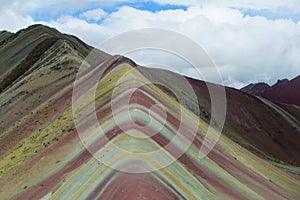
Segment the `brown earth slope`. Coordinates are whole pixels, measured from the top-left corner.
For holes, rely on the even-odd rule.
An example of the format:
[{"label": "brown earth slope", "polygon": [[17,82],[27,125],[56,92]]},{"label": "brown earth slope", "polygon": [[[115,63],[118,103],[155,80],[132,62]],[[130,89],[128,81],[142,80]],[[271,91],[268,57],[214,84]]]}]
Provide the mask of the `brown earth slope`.
[{"label": "brown earth slope", "polygon": [[287,81],[281,84],[277,84],[272,87],[267,89],[262,92],[256,93],[256,95],[263,97],[272,101],[281,103],[297,105],[300,106],[300,76],[297,77],[289,81]]},{"label": "brown earth slope", "polygon": [[[298,141],[300,141],[300,116],[295,114],[299,110],[295,107],[282,107],[266,100],[244,93],[232,88],[226,88],[227,102],[227,113],[225,125],[223,132],[228,137],[262,158],[272,161],[300,166],[300,149]],[[199,105],[201,112],[196,114],[206,121],[210,121],[210,96],[205,82],[189,78],[188,78],[198,97]],[[169,71],[153,69],[145,69],[150,75],[156,79],[158,79],[171,88],[179,91],[178,94],[184,94],[184,91],[180,88],[180,84],[176,83],[177,75]],[[192,111],[197,102],[190,102],[188,96],[182,95],[181,98],[184,98],[186,103],[186,107]]]},{"label": "brown earth slope", "polygon": [[[170,166],[148,174],[134,174],[119,172],[108,167],[94,158],[87,150],[84,145],[100,148],[107,157],[119,158],[100,138],[93,138],[95,124],[86,117],[82,117],[80,112],[73,112],[72,95],[75,78],[82,63],[92,48],[73,36],[62,34],[54,29],[39,25],[34,25],[15,34],[0,32],[0,81],[2,89],[0,91],[0,198],[5,199],[83,199],[106,199],[110,197],[117,199],[167,199],[300,199],[299,180],[300,150],[298,143],[300,138],[299,127],[300,107],[273,103],[263,98],[252,96],[231,88],[226,88],[228,108],[224,130],[216,146],[205,159],[198,159],[198,149],[203,143],[203,139],[209,123],[212,119],[209,94],[205,82],[187,78],[196,93],[198,101],[192,101],[178,80],[179,75],[168,71],[141,67],[121,56],[111,56],[101,51],[97,52],[95,63],[85,67],[83,78],[79,85],[83,92],[82,102],[88,105],[78,105],[83,108],[95,107],[97,117],[105,129],[108,138],[122,144],[126,148],[139,152],[157,145],[164,147],[174,135],[180,134],[190,140],[190,128],[199,128],[190,148]],[[136,82],[145,80],[163,82],[165,86],[150,84],[138,90],[131,102],[134,107],[132,111],[137,122],[144,123],[148,119],[149,109],[153,103],[159,102],[167,107],[168,117],[164,129],[158,134],[148,138],[145,142],[129,145],[128,141],[133,141],[126,132],[134,129],[135,133],[148,134],[157,127],[152,125],[144,132],[135,127],[131,127],[127,118],[123,116],[122,108],[127,103],[121,100]],[[99,71],[105,70],[107,66],[102,82],[96,89],[94,105],[83,97],[89,96],[90,83]],[[80,139],[73,120],[81,119],[80,124],[90,135],[84,143]],[[178,103],[178,98],[183,102],[185,117],[183,122],[185,129],[177,132],[179,112],[181,107]],[[116,126],[111,108],[113,101],[121,110],[116,116],[125,126],[125,131]],[[178,151],[186,141],[177,140],[172,147]],[[119,91],[117,98],[112,100],[112,94],[116,87]],[[121,156],[116,162],[122,161],[127,156]],[[172,95],[173,90],[178,91],[179,96]],[[160,110],[153,110],[160,116]],[[131,72],[129,76],[125,76],[126,72]],[[122,80],[123,75],[128,79]]]}]

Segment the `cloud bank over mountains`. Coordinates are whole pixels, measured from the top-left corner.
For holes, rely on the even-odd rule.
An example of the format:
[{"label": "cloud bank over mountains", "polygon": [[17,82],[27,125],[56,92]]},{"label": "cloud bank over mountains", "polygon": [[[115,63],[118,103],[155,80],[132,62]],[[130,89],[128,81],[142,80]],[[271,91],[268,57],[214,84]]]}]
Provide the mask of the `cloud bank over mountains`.
[{"label": "cloud bank over mountains", "polygon": [[[153,27],[173,30],[189,37],[203,47],[218,67],[225,84],[234,87],[241,87],[251,82],[264,81],[272,84],[278,79],[286,77],[293,78],[300,72],[300,27],[300,2],[296,0],[281,1],[277,0],[273,1],[268,0],[263,2],[258,0],[246,1],[237,0],[223,1],[205,1],[193,0],[189,1],[169,0],[135,1],[130,2],[121,0],[105,1],[90,0],[86,1],[64,1],[52,0],[46,2],[26,1],[14,0],[12,4],[5,0],[0,7],[0,30],[16,31],[34,23],[42,23],[56,28],[60,31],[76,35],[88,43],[95,46],[107,39],[123,32],[139,28]],[[188,66],[183,66],[180,72],[193,77],[194,73],[190,71]],[[171,66],[177,64],[169,62]]]}]

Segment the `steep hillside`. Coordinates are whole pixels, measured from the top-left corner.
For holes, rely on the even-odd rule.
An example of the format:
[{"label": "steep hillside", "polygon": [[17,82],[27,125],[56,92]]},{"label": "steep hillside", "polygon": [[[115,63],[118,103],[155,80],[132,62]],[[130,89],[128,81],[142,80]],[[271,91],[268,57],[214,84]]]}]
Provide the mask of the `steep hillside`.
[{"label": "steep hillside", "polygon": [[[205,82],[188,78],[199,100],[194,103],[185,89],[178,83],[179,75],[168,71],[141,67],[130,60],[121,56],[111,56],[98,50],[94,62],[84,66],[83,71],[77,71],[91,48],[75,37],[62,34],[55,30],[41,25],[37,25],[5,37],[0,47],[2,92],[0,94],[0,195],[2,199],[159,199],[300,199],[299,167],[300,162],[299,133],[299,107],[272,103],[262,98],[255,97],[230,88],[226,88],[228,109],[225,128],[216,145],[205,159],[199,159],[199,151],[201,147],[208,148],[211,138],[204,137],[212,120],[209,95]],[[212,135],[217,136],[216,131],[212,128]],[[172,91],[178,91],[178,97]],[[141,173],[126,173],[137,171]]]},{"label": "steep hillside", "polygon": [[5,40],[13,35],[13,33],[6,31],[0,31],[0,44],[2,44]]},{"label": "steep hillside", "polygon": [[300,76],[297,77],[289,81],[285,81],[279,84],[276,84],[272,87],[262,92],[257,93],[256,95],[260,96],[275,102],[283,103],[288,104],[292,104],[300,106]]},{"label": "steep hillside", "polygon": [[274,87],[282,85],[288,82],[290,81],[288,79],[284,79],[280,80],[280,79],[271,87]]},{"label": "steep hillside", "polygon": [[[226,88],[227,102],[227,112],[225,125],[223,133],[224,134],[250,151],[263,158],[272,161],[281,162],[300,165],[300,149],[297,141],[300,141],[300,121],[299,115],[296,115],[293,110],[297,110],[297,108],[289,107],[289,109],[274,104],[268,101],[239,91],[231,88]],[[207,122],[210,120],[210,96],[207,87],[210,83],[205,83],[205,82],[193,79],[188,79],[197,95],[199,101],[197,102],[191,102],[189,96],[183,95],[180,97],[185,99],[184,102],[186,102],[185,107],[192,111],[201,118]],[[174,90],[179,94],[184,94],[184,91],[177,82],[178,78],[176,78],[177,75],[169,71],[145,68],[145,71],[153,77]],[[198,102],[200,102],[200,113],[196,113],[193,107],[197,106]]]},{"label": "steep hillside", "polygon": [[[7,38],[5,43],[0,47],[1,63],[0,67],[2,71],[0,78],[2,82],[3,90],[0,94],[0,159],[2,160],[5,155],[10,152],[12,148],[18,144],[35,131],[41,132],[58,117],[65,108],[71,105],[71,92],[66,92],[72,89],[72,85],[79,67],[91,48],[73,36],[64,35],[53,29],[40,25],[34,25],[15,34]],[[99,60],[109,56],[99,51]],[[0,171],[0,175],[5,172],[5,169]],[[39,148],[43,148],[42,143]]]},{"label": "steep hillside", "polygon": [[[56,109],[60,110],[60,115],[54,118],[45,129],[34,129],[6,154],[1,162],[5,172],[2,176],[1,188],[3,197],[17,199],[37,199],[42,197],[56,199],[150,199],[262,199],[266,198],[279,199],[292,199],[300,197],[298,190],[300,183],[247,151],[236,143],[222,135],[212,152],[205,158],[200,160],[197,155],[201,145],[205,145],[203,141],[208,125],[186,109],[180,110],[180,106],[176,100],[170,97],[155,85],[151,85],[141,73],[141,68],[137,68],[134,63],[121,57],[116,56],[108,59],[103,63],[87,70],[76,86],[80,93],[73,105],[73,113],[79,114],[76,122],[80,125],[74,128],[71,105],[63,109],[59,108],[56,99],[43,108],[52,110]],[[95,113],[102,130],[98,132],[94,127],[92,114],[89,107],[90,92],[94,89],[93,81],[101,71],[105,73],[96,89]],[[142,125],[147,121],[149,108],[158,102],[167,113],[167,122],[162,121],[159,117],[161,110],[154,110],[153,117],[154,122],[147,126]],[[177,156],[185,142],[191,139],[192,145],[170,165],[163,167],[164,160]],[[114,170],[107,165],[123,169],[143,170],[164,167],[159,170],[149,173],[132,174]],[[136,91],[130,97],[130,106],[129,114],[135,118],[128,118],[126,110],[128,93],[138,83],[148,83]],[[114,116],[109,102],[113,102],[119,112]],[[136,154],[132,157],[130,153],[142,153],[153,152],[159,150],[160,154]],[[91,152],[99,159],[106,161],[106,165],[92,157]],[[168,147],[170,140],[179,135],[180,137]],[[34,126],[40,126],[39,117],[34,117],[34,121],[39,121]],[[162,123],[164,128],[152,135]],[[191,137],[193,129],[197,130],[195,138]],[[80,139],[75,132],[84,131]],[[118,88],[117,96],[113,97],[112,93]],[[122,148],[125,152],[115,149],[114,145]],[[30,114],[25,116],[31,121]],[[179,123],[184,129],[178,129]],[[114,122],[119,119],[119,126]],[[69,87],[65,87],[67,95]],[[48,112],[42,112],[47,116]],[[83,141],[84,147],[79,139]]]},{"label": "steep hillside", "polygon": [[[0,36],[1,40],[0,45],[0,92],[7,88],[10,84],[23,75],[31,68],[33,67],[36,62],[42,60],[45,52],[56,44],[59,43],[67,43],[70,47],[70,48],[75,50],[79,57],[84,58],[88,55],[92,48],[82,42],[74,36],[66,35],[62,34],[55,29],[40,25],[34,25],[25,29],[21,30],[14,34],[5,32],[2,32]],[[54,50],[60,51],[59,48]]]},{"label": "steep hillside", "polygon": [[272,86],[267,85],[269,84],[264,83],[248,84],[250,85],[244,87],[240,89],[241,91],[246,93],[263,97],[271,101],[279,103],[287,104],[291,104],[300,106],[300,97],[299,93],[300,89],[300,76],[299,76],[289,81],[290,80],[286,79],[278,80],[277,83]]}]

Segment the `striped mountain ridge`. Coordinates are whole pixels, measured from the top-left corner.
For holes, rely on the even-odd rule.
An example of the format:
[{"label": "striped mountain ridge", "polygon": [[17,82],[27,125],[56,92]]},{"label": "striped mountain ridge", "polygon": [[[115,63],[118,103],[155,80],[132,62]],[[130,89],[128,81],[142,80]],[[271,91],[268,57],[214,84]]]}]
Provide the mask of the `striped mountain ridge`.
[{"label": "striped mountain ridge", "polygon": [[[78,58],[73,60],[67,55],[71,53],[67,51],[72,49],[76,56],[82,59],[85,58],[92,49],[92,47],[86,44],[74,36],[63,34],[53,28],[37,24],[21,30],[14,34],[13,33],[5,32],[0,33],[0,58],[1,56],[0,65],[0,91],[4,90],[12,84],[15,80],[19,78],[37,63],[41,61],[45,55],[45,51],[51,48],[52,54],[56,53],[63,48],[59,48],[60,43],[65,45],[64,52],[61,52],[61,56],[65,55],[65,62],[78,62]],[[101,51],[100,59],[108,55]],[[62,61],[61,65],[67,65],[72,63],[63,63]],[[43,61],[47,62],[48,61],[45,57]],[[49,60],[52,57],[48,57]]]},{"label": "striped mountain ridge", "polygon": [[[300,138],[300,123],[299,112],[300,110],[298,106],[276,103],[263,98],[247,94],[233,88],[225,87],[226,92],[227,106],[225,125],[222,133],[251,152],[277,166],[280,165],[281,168],[285,168],[285,165],[300,165],[300,149],[297,142]],[[211,102],[208,87],[214,84],[186,77],[198,98],[191,100],[189,96],[177,81],[180,79],[180,75],[169,71],[159,69],[143,68],[142,73],[154,82],[157,81],[179,94],[182,104],[200,118],[209,123],[211,119]],[[295,175],[299,174],[296,169],[295,173],[288,169],[288,171],[294,173]],[[193,109],[199,105],[199,109]]]},{"label": "striped mountain ridge", "polygon": [[[85,80],[93,80],[95,75],[94,71],[101,71],[106,64],[107,68],[96,90],[95,110],[103,132],[96,132],[95,124],[91,124],[90,111],[80,120],[78,130],[86,130],[85,137],[82,142],[92,149],[95,155],[109,157],[109,164],[126,168],[137,167],[145,168],[164,163],[164,154],[172,157],[175,148],[175,154],[185,140],[181,139],[173,143],[171,151],[164,148],[176,134],[186,139],[191,138],[190,127],[196,125],[196,136],[188,150],[172,164],[164,168],[150,173],[134,174],[117,171],[103,164],[92,156],[82,144],[77,135],[74,128],[57,141],[50,140],[49,148],[41,155],[33,155],[29,162],[40,160],[24,173],[18,174],[19,193],[15,194],[16,188],[11,191],[16,196],[6,196],[15,199],[38,199],[46,196],[52,199],[160,199],[262,199],[267,198],[278,199],[282,198],[291,199],[299,197],[298,190],[299,182],[250,153],[224,136],[222,136],[213,150],[205,159],[199,160],[198,153],[209,125],[188,110],[183,108],[183,120],[178,119],[179,107],[178,102],[171,98],[154,85],[149,85],[136,91],[131,98],[130,105],[135,105],[128,111],[134,116],[134,122],[142,124],[148,116],[147,111],[151,105],[149,98],[164,105],[168,115],[168,119],[163,129],[156,135],[142,139],[135,139],[132,135],[146,135],[156,131],[157,123],[162,123],[157,120],[152,127],[139,131],[142,127],[132,124],[132,119],[126,118],[119,125],[115,125],[115,118],[121,118],[126,115],[123,111],[119,112],[117,116],[113,116],[110,104],[106,101],[115,101],[116,109],[128,106],[123,100],[129,89],[139,81],[143,83],[149,83],[136,67],[134,63],[122,57],[115,56],[94,68],[89,68],[85,74]],[[58,119],[51,124],[51,129],[42,131],[36,139],[43,138],[54,138],[58,130],[64,127],[73,116],[71,105],[61,115]],[[91,88],[88,82],[84,81],[77,86],[85,91],[74,103],[80,104],[84,108],[92,102],[87,101]],[[143,153],[163,148],[161,157],[131,158],[128,152]],[[114,150],[108,142],[107,138],[114,144],[126,150],[127,154],[114,154]],[[27,148],[34,149],[29,135],[23,143]],[[119,95],[115,99],[111,99],[114,88],[121,86]],[[186,127],[183,132],[174,131],[182,120]],[[6,180],[4,185],[8,186],[14,180]],[[124,122],[125,130],[119,128]],[[115,85],[121,77],[122,81],[118,85]],[[25,163],[20,166],[27,167],[29,163]],[[127,78],[122,78],[127,74]],[[52,107],[51,102],[48,107]]]},{"label": "striped mountain ridge", "polygon": [[[292,141],[297,139],[297,130],[298,110],[290,106],[275,108],[266,100],[261,100],[226,87],[228,102],[228,115],[223,133],[210,153],[203,159],[199,159],[199,149],[205,145],[206,135],[211,118],[209,96],[204,82],[188,79],[196,93],[200,104],[200,110],[194,109],[198,102],[190,102],[184,91],[182,96],[173,96],[171,91],[176,90],[180,93],[182,88],[174,83],[178,75],[167,71],[144,68],[121,56],[111,56],[98,50],[96,61],[79,73],[80,66],[90,49],[80,41],[69,40],[66,35],[48,46],[41,46],[42,53],[35,62],[8,85],[0,94],[0,195],[2,199],[161,199],[300,199],[300,181],[296,175],[298,167],[287,164],[288,160],[298,164],[296,152],[300,150]],[[285,133],[284,145],[291,141],[290,147],[283,148],[281,143],[273,143],[272,138],[279,139],[280,134],[267,137],[273,131],[256,123],[264,118],[260,116],[261,111],[271,116],[271,125],[281,122],[282,131],[285,127],[292,136]],[[7,40],[10,36],[5,36],[6,40],[0,51],[30,31],[37,29],[38,35],[49,29],[41,26],[33,26],[11,39]],[[256,144],[259,139],[250,134],[257,132],[266,141],[266,145]],[[11,52],[6,59],[17,55],[11,46]],[[33,49],[25,52],[30,59]],[[129,173],[125,171],[146,171],[143,173]],[[238,105],[242,112],[237,111],[236,102],[243,102]],[[18,63],[5,69],[18,68]],[[260,129],[251,129],[251,122]],[[246,109],[249,105],[254,106],[251,112]],[[154,82],[162,82],[166,87],[162,87]],[[251,120],[241,123],[245,116]],[[191,145],[186,149],[182,149],[187,143]],[[167,166],[168,160],[175,161]],[[293,148],[296,153],[289,155]],[[159,154],[149,154],[159,150]],[[292,124],[290,120],[292,115],[294,119]],[[130,93],[134,88],[136,92]],[[290,156],[285,160],[286,155]]]}]

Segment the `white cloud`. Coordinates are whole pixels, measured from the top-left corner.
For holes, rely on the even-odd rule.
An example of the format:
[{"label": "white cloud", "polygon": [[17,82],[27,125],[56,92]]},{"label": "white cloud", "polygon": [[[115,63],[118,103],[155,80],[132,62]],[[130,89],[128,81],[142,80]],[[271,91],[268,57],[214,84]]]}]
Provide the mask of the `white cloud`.
[{"label": "white cloud", "polygon": [[100,9],[97,9],[89,10],[80,14],[80,17],[83,18],[87,19],[88,20],[93,20],[98,21],[104,17],[106,15],[108,14],[104,11],[105,10],[99,8]]},{"label": "white cloud", "polygon": [[297,24],[289,20],[269,20],[264,17],[244,17],[240,11],[234,9],[208,6],[203,8],[195,7],[191,7],[186,11],[180,10],[166,11],[162,11],[154,13],[147,11],[143,11],[128,7],[124,7],[109,16],[105,21],[103,25],[115,34],[138,28],[151,27],[159,27],[171,29],[185,34],[200,44],[209,54],[217,65],[218,65],[226,83],[231,85],[232,80],[245,84],[251,81],[264,81],[275,82],[276,79],[286,77],[291,78],[299,73],[300,69],[300,58],[296,55],[300,55],[300,23]]},{"label": "white cloud", "polygon": [[[226,84],[232,86],[239,87],[250,82],[262,81],[266,81],[272,84],[279,78],[292,78],[300,72],[300,28],[300,22],[296,23],[290,20],[283,19],[275,20],[269,20],[264,17],[245,17],[241,11],[229,7],[232,6],[241,8],[264,9],[275,10],[281,7],[287,8],[293,12],[300,8],[299,1],[294,0],[284,1],[277,0],[273,1],[248,0],[244,1],[239,0],[235,1],[222,1],[203,1],[155,0],[156,2],[165,3],[174,3],[181,4],[187,1],[186,5],[197,5],[204,2],[201,6],[189,6],[187,10],[173,10],[154,12],[140,10],[126,6],[121,8],[115,12],[104,16],[104,20],[102,24],[90,23],[86,22],[83,18],[79,19],[71,16],[62,16],[57,20],[43,23],[58,28],[60,31],[76,35],[89,44],[96,45],[105,39],[126,31],[132,30],[137,28],[154,27],[170,29],[185,34],[203,47],[218,66]],[[15,30],[33,23],[33,19],[28,15],[15,14],[16,12],[6,10],[0,14],[0,25],[5,29]],[[186,66],[187,68],[182,67],[181,72],[193,76],[192,70]],[[96,16],[90,13],[89,17],[94,19],[101,16]],[[176,65],[171,59],[170,65]],[[179,69],[181,65],[174,68]],[[19,7],[15,5],[14,8]]]},{"label": "white cloud", "polygon": [[34,23],[34,21],[31,17],[27,15],[25,16],[19,15],[9,10],[2,10],[4,11],[0,11],[0,29],[5,30],[11,31],[15,32],[23,28],[25,28]]},{"label": "white cloud", "polygon": [[233,7],[251,9],[257,10],[261,10],[265,9],[266,10],[277,11],[284,8],[285,9],[290,12],[299,12],[300,10],[300,1],[296,0],[242,0],[225,0],[227,1],[219,0],[166,0],[152,0],[155,2],[162,4],[187,5],[186,6],[205,6],[226,7]]},{"label": "white cloud", "polygon": [[77,36],[85,42],[91,45],[95,45],[98,44],[113,34],[110,29],[104,26],[96,24],[97,23],[89,23],[82,19],[75,18],[71,16],[64,16],[55,21],[47,22],[40,22],[40,23],[53,27],[57,28],[60,31],[64,33],[75,35]]}]

